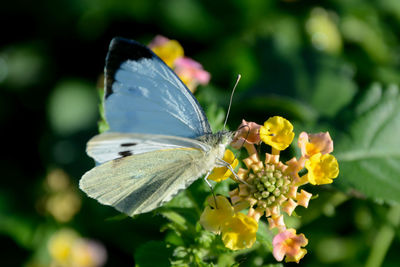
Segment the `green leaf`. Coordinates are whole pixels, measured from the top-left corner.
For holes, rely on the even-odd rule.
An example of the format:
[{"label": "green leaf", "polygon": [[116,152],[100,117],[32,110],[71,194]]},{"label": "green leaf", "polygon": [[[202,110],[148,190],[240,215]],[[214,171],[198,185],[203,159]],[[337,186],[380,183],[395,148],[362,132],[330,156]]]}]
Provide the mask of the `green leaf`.
[{"label": "green leaf", "polygon": [[32,242],[32,238],[34,234],[34,226],[30,220],[19,216],[12,216],[5,214],[0,214],[0,234],[7,235],[11,238],[18,244],[23,247],[30,247]]},{"label": "green leaf", "polygon": [[102,88],[98,88],[98,92],[99,100],[100,100],[98,105],[100,116],[100,120],[99,118],[98,125],[99,133],[101,133],[105,132],[109,130],[109,126],[106,120],[104,106],[104,89]]},{"label": "green leaf", "polygon": [[173,249],[169,247],[165,242],[159,241],[149,241],[138,248],[134,254],[135,261],[136,263],[136,267],[151,267],[155,266],[162,267],[167,267],[172,266],[169,259],[172,255]]},{"label": "green leaf", "polygon": [[335,144],[335,153],[339,163],[340,175],[338,183],[348,189],[356,189],[367,196],[380,201],[393,202],[400,202],[400,141],[399,137],[400,127],[400,102],[399,89],[395,86],[390,87],[381,94],[375,84],[367,93],[355,109],[354,115],[355,119],[349,124],[347,133]]},{"label": "green leaf", "polygon": [[368,111],[370,109],[377,105],[382,95],[382,88],[380,84],[376,83],[371,86],[371,87],[362,97],[360,103],[355,107],[355,111],[356,115],[361,115]]},{"label": "green leaf", "polygon": [[187,222],[185,218],[178,213],[171,210],[164,210],[159,212],[161,213],[160,214],[171,221],[180,226],[181,229],[182,227],[182,230],[186,230],[187,228]]},{"label": "green leaf", "polygon": [[328,71],[320,71],[315,80],[314,91],[311,97],[311,103],[314,108],[321,114],[327,116],[332,117],[342,108],[348,104],[354,96],[357,89],[356,85],[348,75],[344,75],[339,71],[330,70]]}]

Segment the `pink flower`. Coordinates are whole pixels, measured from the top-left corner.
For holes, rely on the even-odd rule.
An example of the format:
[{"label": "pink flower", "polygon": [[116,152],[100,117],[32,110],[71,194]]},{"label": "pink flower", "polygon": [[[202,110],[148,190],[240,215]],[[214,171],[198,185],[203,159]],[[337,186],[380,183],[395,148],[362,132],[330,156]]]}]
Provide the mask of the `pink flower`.
[{"label": "pink flower", "polygon": [[260,125],[254,122],[248,122],[243,119],[236,132],[233,140],[231,144],[233,148],[239,149],[246,144],[259,144],[261,141],[259,133]]},{"label": "pink flower", "polygon": [[194,60],[187,57],[182,57],[177,59],[174,63],[174,70],[181,80],[186,84],[189,89],[193,92],[199,84],[204,85],[208,84],[210,80],[210,73],[204,70],[201,64]]},{"label": "pink flower", "polygon": [[148,46],[151,49],[155,47],[161,46],[166,44],[166,43],[170,41],[171,40],[161,35],[156,35],[153,40],[152,40]]},{"label": "pink flower", "polygon": [[299,137],[298,141],[298,145],[301,149],[302,155],[308,158],[318,153],[325,154],[327,154],[333,151],[333,142],[329,134],[329,132],[324,133],[310,134],[305,133],[307,132],[302,132]]},{"label": "pink flower", "polygon": [[306,246],[308,242],[307,238],[305,238],[304,234],[296,235],[296,229],[288,229],[281,232],[274,237],[273,242],[273,255],[277,261],[282,261],[286,255],[286,262],[299,262],[304,256],[307,252],[306,249],[300,248]]}]

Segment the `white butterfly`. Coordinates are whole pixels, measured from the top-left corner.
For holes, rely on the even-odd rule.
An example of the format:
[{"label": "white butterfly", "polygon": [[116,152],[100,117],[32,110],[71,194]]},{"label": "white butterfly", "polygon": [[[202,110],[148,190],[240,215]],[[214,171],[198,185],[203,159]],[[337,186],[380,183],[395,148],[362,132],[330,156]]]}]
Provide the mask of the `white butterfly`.
[{"label": "white butterfly", "polygon": [[153,210],[171,199],[181,190],[186,188],[199,177],[210,172],[215,166],[225,166],[233,171],[229,164],[222,160],[226,146],[232,141],[233,132],[222,131],[213,134],[204,112],[195,98],[182,82],[168,66],[146,47],[134,41],[115,37],[111,42],[106,60],[105,73],[105,98],[104,105],[106,118],[111,131],[93,137],[87,144],[87,153],[100,164],[84,174],[80,181],[80,188],[91,197],[97,199],[100,203],[111,206],[131,216]]}]

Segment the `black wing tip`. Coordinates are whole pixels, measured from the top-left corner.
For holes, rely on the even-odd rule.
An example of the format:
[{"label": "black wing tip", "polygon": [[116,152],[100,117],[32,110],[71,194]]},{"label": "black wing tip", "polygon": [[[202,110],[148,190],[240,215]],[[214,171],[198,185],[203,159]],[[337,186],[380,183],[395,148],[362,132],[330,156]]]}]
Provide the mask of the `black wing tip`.
[{"label": "black wing tip", "polygon": [[149,59],[154,57],[154,53],[147,47],[136,41],[129,39],[121,37],[114,37],[111,41],[109,46],[109,50],[106,57],[105,74],[105,99],[113,93],[112,89],[112,85],[114,81],[114,77],[115,73],[123,62],[127,60],[132,60],[137,61],[148,58]]},{"label": "black wing tip", "polygon": [[134,40],[129,39],[121,37],[115,37],[110,41],[109,51],[107,56],[106,61],[110,61],[110,58],[114,59],[131,60],[136,60],[134,61],[140,60],[144,58],[152,58],[154,55],[148,47]]}]

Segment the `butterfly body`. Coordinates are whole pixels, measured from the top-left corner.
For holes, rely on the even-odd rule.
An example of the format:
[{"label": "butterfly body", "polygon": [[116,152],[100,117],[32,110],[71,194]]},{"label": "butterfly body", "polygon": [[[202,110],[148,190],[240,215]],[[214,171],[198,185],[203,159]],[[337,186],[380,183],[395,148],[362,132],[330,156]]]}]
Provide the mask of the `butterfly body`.
[{"label": "butterfly body", "polygon": [[213,134],[206,117],[198,102],[173,71],[146,47],[134,41],[121,38],[113,38],[106,60],[105,75],[105,114],[110,130],[94,137],[87,143],[87,152],[99,165],[84,174],[80,181],[80,188],[91,197],[97,199],[100,203],[111,206],[131,216],[153,210],[171,199],[181,190],[186,188],[199,177],[209,172],[216,166],[220,166],[226,147],[232,141],[233,132],[223,131]]}]

